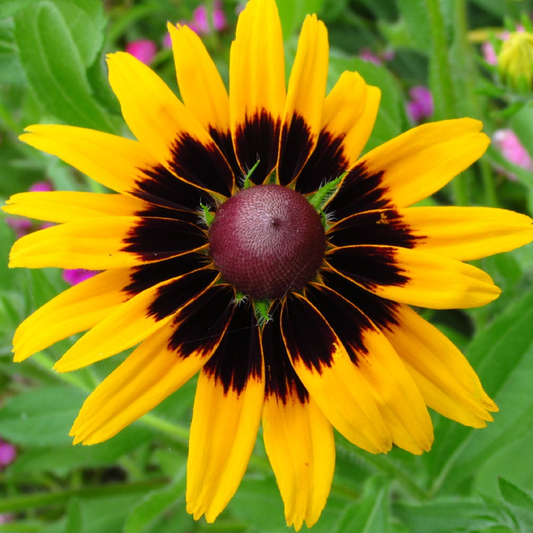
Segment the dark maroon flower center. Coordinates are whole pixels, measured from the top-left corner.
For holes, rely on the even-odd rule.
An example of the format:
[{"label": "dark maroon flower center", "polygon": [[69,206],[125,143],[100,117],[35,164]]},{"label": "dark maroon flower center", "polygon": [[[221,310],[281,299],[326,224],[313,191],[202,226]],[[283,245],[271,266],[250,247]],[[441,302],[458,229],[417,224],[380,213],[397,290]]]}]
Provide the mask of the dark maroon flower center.
[{"label": "dark maroon flower center", "polygon": [[218,209],[210,228],[210,252],[216,266],[225,281],[232,284],[236,289],[254,299],[268,299],[281,298],[290,291],[300,289],[315,277],[322,263],[326,245],[325,232],[319,215],[306,199],[299,193],[280,185],[258,185],[241,191],[229,199]]}]

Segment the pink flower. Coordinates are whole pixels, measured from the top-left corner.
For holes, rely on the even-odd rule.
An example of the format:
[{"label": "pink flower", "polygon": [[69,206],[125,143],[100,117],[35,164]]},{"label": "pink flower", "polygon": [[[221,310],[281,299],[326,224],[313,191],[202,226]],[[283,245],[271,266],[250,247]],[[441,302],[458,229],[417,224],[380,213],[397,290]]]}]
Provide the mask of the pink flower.
[{"label": "pink flower", "polygon": [[[23,217],[11,217],[7,216],[5,220],[6,222],[13,230],[17,239],[31,232],[34,228],[34,223],[28,219]],[[53,190],[51,183],[44,181],[33,183],[28,190],[31,192],[48,192]]]},{"label": "pink flower", "polygon": [[[211,17],[209,17],[209,12],[205,4],[202,4],[193,11],[193,18],[189,21],[181,21],[177,24],[181,26],[186,25],[192,30],[199,35],[207,35],[224,30],[227,26],[227,21],[223,10],[222,9],[222,3],[220,0],[216,0],[213,4],[213,9],[211,13]],[[172,45],[170,35],[167,33],[164,38],[163,43],[163,47],[170,48]]]},{"label": "pink flower", "polygon": [[[496,146],[501,152],[504,157],[510,162],[529,171],[533,171],[533,160],[516,135],[511,129],[500,129],[495,132],[493,139]],[[508,175],[512,178],[515,176]]]},{"label": "pink flower", "polygon": [[63,280],[67,283],[73,286],[86,280],[92,277],[99,272],[82,269],[65,269],[62,274]]},{"label": "pink flower", "polygon": [[140,39],[142,40],[132,41],[126,45],[125,51],[129,53],[145,64],[149,64],[152,62],[157,50],[157,46],[153,41],[146,39]]},{"label": "pink flower", "polygon": [[26,235],[31,231],[33,224],[29,219],[24,218],[12,217],[9,216],[5,218],[6,223],[11,227],[14,232],[17,239],[18,239]]},{"label": "pink flower", "polygon": [[219,0],[215,0],[213,9],[212,18],[213,29],[218,32],[222,31],[227,27],[227,23],[225,15],[222,9],[222,5]]},{"label": "pink flower", "polygon": [[380,57],[368,49],[364,48],[366,49],[361,50],[359,57],[365,61],[372,63],[378,66],[382,64],[382,61]]},{"label": "pink flower", "polygon": [[44,181],[34,183],[29,189],[28,188],[29,192],[48,192],[53,190],[53,189],[52,185],[48,182]]},{"label": "pink flower", "polygon": [[434,110],[432,93],[429,89],[423,86],[415,86],[410,89],[409,92],[410,99],[407,104],[407,113],[412,121],[417,124],[423,121],[423,120],[432,116]]},{"label": "pink flower", "polygon": [[14,521],[14,519],[15,515],[6,513],[4,514],[0,514],[0,525],[9,523],[13,521]]},{"label": "pink flower", "polygon": [[376,53],[372,52],[369,48],[365,48],[360,51],[359,56],[363,60],[374,64],[378,66],[382,65],[384,62],[391,61],[394,57],[394,51],[390,50],[386,50],[382,52]]},{"label": "pink flower", "polygon": [[207,9],[205,5],[201,5],[194,10],[192,23],[189,24],[189,27],[199,35],[205,35],[210,33],[210,25],[208,19],[207,13]]},{"label": "pink flower", "polygon": [[482,43],[481,48],[483,56],[486,62],[491,65],[497,65],[497,55],[493,45],[490,41],[486,41]]},{"label": "pink flower", "polygon": [[0,468],[8,465],[14,461],[16,457],[16,449],[14,445],[0,439]]}]

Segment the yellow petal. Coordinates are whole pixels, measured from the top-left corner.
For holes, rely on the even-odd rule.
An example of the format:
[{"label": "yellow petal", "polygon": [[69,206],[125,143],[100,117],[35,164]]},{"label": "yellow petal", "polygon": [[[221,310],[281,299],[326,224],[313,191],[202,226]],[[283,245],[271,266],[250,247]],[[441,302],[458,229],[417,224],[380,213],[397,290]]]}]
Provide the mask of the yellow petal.
[{"label": "yellow petal", "polygon": [[75,437],[74,444],[81,442],[88,445],[105,441],[152,409],[178,389],[195,374],[205,363],[216,346],[212,346],[210,352],[206,353],[200,350],[182,357],[179,350],[169,349],[169,342],[174,330],[174,325],[167,324],[150,336],[113,372],[98,386],[85,402],[71,430],[71,436]]},{"label": "yellow petal", "polygon": [[344,72],[325,100],[323,109],[322,124],[316,147],[298,177],[296,189],[304,194],[316,191],[327,181],[338,177],[355,164],[372,131],[379,106],[380,92],[378,88],[366,85],[360,75],[354,72]]},{"label": "yellow petal", "polygon": [[498,297],[501,291],[493,282],[489,275],[477,268],[447,257],[426,253],[418,250],[387,246],[349,246],[332,250],[328,259],[332,267],[341,274],[351,279],[374,294],[387,299],[416,306],[436,309],[469,308],[485,305]]},{"label": "yellow petal", "polygon": [[392,440],[395,445],[414,454],[419,454],[430,450],[433,440],[432,424],[423,398],[415,382],[390,344],[378,330],[367,330],[363,337],[363,342],[368,354],[359,353],[358,368],[369,384],[382,417],[391,434]]},{"label": "yellow petal", "polygon": [[[54,369],[60,372],[66,372],[78,369],[109,357],[127,349],[142,341],[160,329],[194,297],[204,291],[213,281],[217,272],[200,270],[159,283],[135,295],[100,322],[76,342],[55,365]],[[167,302],[169,295],[175,298],[172,306]],[[184,291],[187,284],[191,287]],[[181,289],[182,295],[177,294]]]},{"label": "yellow petal", "polygon": [[374,175],[383,173],[379,186],[384,188],[384,195],[394,206],[407,207],[429,196],[447,184],[451,179],[464,170],[481,157],[490,142],[489,138],[481,132],[482,123],[474,119],[464,118],[443,121],[422,125],[412,129],[374,149],[360,159],[356,166],[365,174]]},{"label": "yellow petal", "polygon": [[130,269],[118,269],[99,274],[68,289],[45,304],[22,322],[15,333],[13,341],[15,357],[14,361],[21,361],[33,354],[48,347],[53,344],[74,334],[90,329],[112,313],[123,303],[128,299],[128,294],[120,290],[130,284]]},{"label": "yellow petal", "polygon": [[[32,233],[21,238],[12,246],[9,267],[41,268],[45,267],[74,268],[84,268],[90,270],[102,270],[140,265],[149,262],[167,259],[206,245],[198,227],[181,221],[165,219],[162,226],[157,218],[127,217],[102,217],[84,220],[52,227]],[[156,240],[149,241],[144,238],[144,234],[151,229],[153,225],[160,232],[164,229],[170,232],[180,229],[182,234],[189,233],[191,248],[186,250],[160,250],[152,248],[163,244]],[[163,243],[167,247],[186,245],[184,241]]]},{"label": "yellow petal", "polygon": [[497,407],[484,391],[478,377],[467,360],[455,346],[442,333],[407,306],[402,306],[395,311],[396,324],[390,324],[383,332],[407,367],[421,392],[427,405],[443,415],[471,427],[485,427],[487,421],[493,421],[489,411],[498,411]]},{"label": "yellow petal", "polygon": [[[321,410],[335,428],[354,444],[372,453],[387,452],[391,447],[392,443],[390,434],[377,407],[374,396],[367,382],[350,358],[342,343],[321,314],[308,302],[294,293],[282,310],[282,329],[284,340],[294,368],[300,379]],[[309,332],[315,332],[310,338]]]},{"label": "yellow petal", "polygon": [[230,127],[229,118],[229,99],[225,86],[215,65],[199,36],[187,26],[177,27],[169,23],[167,26],[171,36],[173,52],[178,84],[183,101],[188,110],[192,112],[204,128],[208,131],[212,129],[223,131],[229,131]]},{"label": "yellow petal", "polygon": [[282,125],[278,166],[278,178],[281,184],[286,185],[296,178],[305,163],[310,156],[316,145],[322,122],[322,110],[324,102],[328,69],[329,50],[326,26],[313,15],[308,15],[304,22],[299,41],[296,55],[289,82],[286,102]]},{"label": "yellow petal", "polygon": [[533,231],[532,220],[528,216],[503,209],[476,207],[447,207],[418,207],[399,210],[402,221],[409,226],[409,233],[417,238],[416,247],[418,249],[464,261],[477,259],[496,254],[509,251],[529,243],[533,240]]},{"label": "yellow petal", "polygon": [[108,56],[109,81],[120,103],[124,118],[135,136],[161,164],[189,183],[228,196],[232,189],[233,175],[224,157],[210,136],[197,119],[178,99],[162,79],[147,66],[127,53],[119,52]]},{"label": "yellow petal", "polygon": [[286,98],[285,81],[284,54],[281,26],[275,0],[251,0],[239,17],[236,32],[236,38],[231,47],[230,64],[230,116],[233,139],[238,161],[245,175],[260,159],[260,164],[254,172],[255,183],[260,182],[272,171],[276,163],[279,139],[279,130]]},{"label": "yellow petal", "polygon": [[264,396],[264,383],[262,379],[252,378],[248,379],[244,389],[240,393],[231,388],[226,391],[222,383],[204,370],[200,374],[196,393],[191,427],[189,453],[187,468],[187,511],[197,519],[205,514],[206,520],[211,523],[223,510],[236,491],[244,474],[255,443],[260,420]]},{"label": "yellow petal", "polygon": [[52,192],[31,192],[15,194],[7,201],[7,205],[2,207],[5,212],[26,217],[58,223],[72,222],[84,219],[105,216],[131,216],[148,208],[149,204],[133,197],[116,194],[99,194],[95,193],[54,191]]},{"label": "yellow petal", "polygon": [[142,180],[144,176],[142,169],[148,170],[157,166],[158,162],[139,142],[98,131],[76,127],[60,125],[34,125],[26,128],[27,133],[21,135],[20,139],[35,148],[56,156],[103,185],[118,192],[130,192],[134,190],[137,180]]},{"label": "yellow petal", "polygon": [[326,98],[324,105],[323,118],[323,130],[333,138],[342,139],[342,149],[343,155],[346,159],[346,169],[355,164],[373,129],[379,106],[381,91],[376,87],[366,85],[362,77],[357,72],[343,72],[341,76]]},{"label": "yellow petal", "polygon": [[288,526],[293,526],[297,532],[305,521],[307,527],[312,527],[317,521],[326,503],[329,494],[335,466],[335,445],[331,425],[312,399],[302,403],[294,394],[283,402],[273,395],[266,399],[263,414],[263,434],[266,450],[276,478],[285,507],[285,516]]},{"label": "yellow petal", "polygon": [[366,380],[384,422],[390,433],[394,444],[414,454],[419,454],[430,449],[433,439],[432,424],[424,401],[415,383],[391,345],[381,332],[357,307],[337,293],[323,286],[313,284],[307,288],[306,295],[321,313],[342,342],[354,362],[357,369]]}]

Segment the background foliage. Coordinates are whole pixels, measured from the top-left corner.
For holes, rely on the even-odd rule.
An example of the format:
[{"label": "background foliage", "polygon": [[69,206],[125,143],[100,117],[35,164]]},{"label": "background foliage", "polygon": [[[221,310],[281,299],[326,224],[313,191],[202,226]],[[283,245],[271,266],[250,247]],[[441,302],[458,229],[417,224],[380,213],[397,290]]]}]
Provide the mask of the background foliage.
[{"label": "background foliage", "polygon": [[[72,446],[68,431],[85,397],[117,363],[120,356],[69,375],[52,373],[51,366],[74,340],[65,341],[19,365],[11,361],[11,340],[16,324],[66,286],[59,270],[9,271],[6,266],[9,249],[15,238],[13,228],[0,218],[0,437],[16,446],[17,459],[0,471],[0,532],[86,533],[285,532],[281,500],[260,439],[238,494],[215,524],[195,523],[184,510],[185,467],[194,382],[190,382],[151,413],[108,442],[91,447]],[[533,531],[533,396],[531,385],[533,378],[533,245],[512,253],[483,260],[481,265],[505,291],[500,299],[482,310],[423,313],[463,349],[501,411],[485,430],[472,430],[434,415],[436,435],[433,451],[417,458],[395,448],[389,455],[374,456],[359,450],[337,436],[338,459],[332,493],[315,533],[451,533],[456,532],[525,533]],[[503,28],[526,23],[533,10],[533,0],[279,0],[289,65],[294,54],[298,30],[306,12],[317,12],[328,26],[331,44],[330,87],[344,69],[356,70],[383,91],[382,106],[368,149],[413,126],[405,108],[410,87],[427,85],[434,96],[434,119],[470,116],[482,119],[490,136],[499,128],[512,128],[533,156],[533,112],[531,92],[516,92],[501,82],[495,68],[482,59],[480,42],[494,41]],[[199,2],[187,0],[0,0],[0,201],[45,179],[57,190],[95,190],[96,185],[57,160],[21,144],[17,138],[27,124],[57,122],[128,134],[106,79],[103,56],[141,38],[155,41],[158,50],[151,64],[177,92],[170,49],[163,47],[166,21],[190,20]],[[429,201],[439,204],[492,205],[533,213],[533,173],[508,161],[494,145],[478,164]],[[229,48],[237,16],[237,1],[223,0],[228,28],[203,37],[223,75],[227,77]],[[381,59],[380,66],[358,57],[368,50]]]}]

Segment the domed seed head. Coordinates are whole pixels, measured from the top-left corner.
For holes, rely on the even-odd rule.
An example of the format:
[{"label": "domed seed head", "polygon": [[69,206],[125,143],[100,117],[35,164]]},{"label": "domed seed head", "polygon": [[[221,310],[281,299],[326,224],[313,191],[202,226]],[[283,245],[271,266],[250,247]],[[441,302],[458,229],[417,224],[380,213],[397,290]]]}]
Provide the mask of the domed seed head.
[{"label": "domed seed head", "polygon": [[210,227],[210,252],[216,267],[221,273],[224,281],[231,284],[238,290],[256,300],[280,298],[291,291],[300,289],[314,278],[323,261],[326,245],[325,231],[319,215],[302,194],[279,185],[259,185],[240,191],[220,206]]}]

